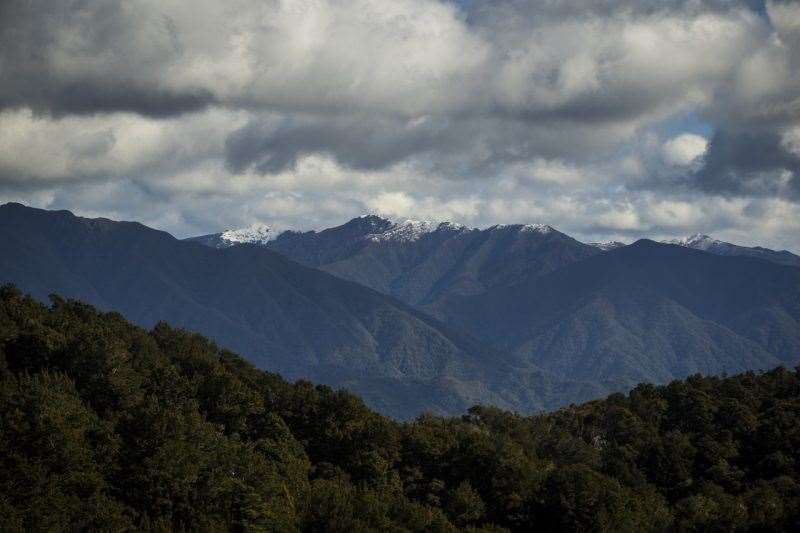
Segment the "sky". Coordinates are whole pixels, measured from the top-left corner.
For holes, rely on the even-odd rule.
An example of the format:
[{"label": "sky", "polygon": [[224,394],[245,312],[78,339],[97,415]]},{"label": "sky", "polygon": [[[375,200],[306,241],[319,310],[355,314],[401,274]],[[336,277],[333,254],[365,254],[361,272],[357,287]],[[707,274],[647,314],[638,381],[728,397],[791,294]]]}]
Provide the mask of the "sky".
[{"label": "sky", "polygon": [[545,223],[586,241],[677,237],[699,232],[737,243],[800,251],[800,2],[738,0],[543,0],[526,2],[513,0],[126,0],[3,0],[0,13],[0,200],[123,220],[136,220],[182,237],[263,223],[279,228],[311,229],[337,225],[366,212],[398,219],[448,220],[479,227],[502,223]]}]

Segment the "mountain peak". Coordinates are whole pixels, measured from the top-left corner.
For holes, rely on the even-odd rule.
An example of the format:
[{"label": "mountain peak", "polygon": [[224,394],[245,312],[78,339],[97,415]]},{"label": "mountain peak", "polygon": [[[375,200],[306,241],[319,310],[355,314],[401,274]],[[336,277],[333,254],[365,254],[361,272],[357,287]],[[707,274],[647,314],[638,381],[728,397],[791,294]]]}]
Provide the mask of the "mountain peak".
[{"label": "mountain peak", "polygon": [[548,234],[556,231],[553,227],[545,224],[537,223],[532,223],[530,224],[497,224],[487,228],[488,231],[499,230],[509,230],[521,233],[529,233]]},{"label": "mountain peak", "polygon": [[719,255],[728,256],[736,255],[754,257],[780,264],[792,266],[800,266],[800,258],[788,251],[777,251],[761,247],[755,247],[751,248],[730,243],[716,239],[704,234],[698,233],[685,238],[662,241],[666,244],[671,244],[694,249]]},{"label": "mountain peak", "polygon": [[523,225],[520,229],[521,232],[530,232],[546,234],[554,231],[554,228],[545,224],[536,223],[532,224],[527,224]]},{"label": "mountain peak", "polygon": [[681,246],[703,250],[706,250],[714,245],[727,244],[717,240],[705,234],[697,233],[684,238],[662,241],[667,244],[671,244]]},{"label": "mountain peak", "polygon": [[65,210],[50,210],[38,208],[26,205],[22,203],[13,201],[0,205],[0,209],[11,212],[24,213],[57,213],[72,216],[76,216],[71,211]]},{"label": "mountain peak", "polygon": [[459,223],[446,221],[448,222],[442,222],[437,226],[436,231],[454,231],[459,232],[464,231],[468,231],[467,226]]},{"label": "mountain peak", "polygon": [[382,225],[387,223],[391,223],[391,220],[378,214],[374,213],[369,213],[363,214],[350,221],[351,222],[357,222],[375,225]]},{"label": "mountain peak", "polygon": [[372,234],[382,232],[393,226],[393,222],[377,214],[364,214],[346,222],[345,224],[323,230],[319,233],[333,232],[338,234],[345,235],[350,239],[360,239]]},{"label": "mountain peak", "polygon": [[259,223],[255,223],[245,228],[226,230],[220,234],[220,239],[229,245],[240,244],[265,244],[275,238],[275,234],[270,226]]},{"label": "mountain peak", "polygon": [[622,242],[618,241],[606,241],[604,242],[597,242],[587,243],[591,246],[601,250],[602,251],[608,251],[626,246],[626,244]]},{"label": "mountain peak", "polygon": [[409,219],[393,225],[384,231],[379,233],[374,233],[366,236],[367,239],[376,242],[384,242],[388,241],[401,242],[412,242],[417,240],[436,229],[435,223],[425,220],[413,220]]}]

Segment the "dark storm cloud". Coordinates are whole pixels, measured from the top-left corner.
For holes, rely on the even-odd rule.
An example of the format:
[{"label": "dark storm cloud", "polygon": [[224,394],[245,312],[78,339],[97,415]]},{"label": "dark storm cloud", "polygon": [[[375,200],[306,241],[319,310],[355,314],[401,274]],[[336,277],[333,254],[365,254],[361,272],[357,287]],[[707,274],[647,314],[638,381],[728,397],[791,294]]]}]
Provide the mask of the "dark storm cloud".
[{"label": "dark storm cloud", "polygon": [[359,117],[288,118],[277,120],[254,120],[230,135],[226,141],[226,164],[230,171],[239,173],[252,169],[259,173],[277,173],[294,167],[301,156],[316,153],[325,153],[347,168],[357,170],[380,170],[411,157],[421,158],[427,155],[434,163],[472,151],[478,143],[488,148],[489,152],[481,161],[472,161],[470,172],[479,173],[487,166],[501,159],[509,159],[507,152],[515,148],[517,158],[524,157],[521,145],[513,139],[520,131],[520,125],[507,124],[506,135],[498,138],[496,126],[490,119],[464,119],[445,117],[425,117],[412,121],[395,118],[367,116]]},{"label": "dark storm cloud", "polygon": [[532,2],[528,0],[472,0],[464,3],[471,23],[477,24],[508,25],[508,15],[512,13],[518,19],[536,20],[539,25],[550,20],[561,20],[579,17],[611,16],[622,13],[640,16],[646,16],[658,13],[671,12],[677,13],[710,11],[723,12],[743,7],[760,14],[765,14],[765,0],[705,0],[701,2],[694,0],[593,0],[553,2]]},{"label": "dark storm cloud", "polygon": [[502,171],[506,164],[528,161],[535,156],[583,161],[582,151],[589,156],[602,145],[614,141],[613,136],[584,127],[587,121],[565,121],[561,116],[557,124],[540,116],[487,114],[482,116],[427,116],[412,120],[376,116],[255,118],[229,135],[225,143],[225,160],[228,170],[236,174],[252,170],[261,174],[274,174],[294,168],[300,158],[305,155],[322,153],[332,157],[345,168],[362,171],[381,170],[403,161],[414,160],[429,171],[464,179],[487,177]]},{"label": "dark storm cloud", "polygon": [[733,131],[719,130],[712,137],[700,171],[693,177],[697,186],[706,191],[716,193],[744,195],[769,196],[800,198],[800,157],[788,151],[780,134],[774,131]]},{"label": "dark storm cloud", "polygon": [[[0,73],[4,79],[0,87],[0,109],[25,107],[58,116],[128,111],[151,117],[163,117],[196,111],[214,103],[215,99],[209,89],[197,88],[179,91],[161,86],[156,73],[163,63],[180,58],[181,48],[174,24],[169,18],[157,17],[146,23],[151,29],[155,27],[155,38],[145,42],[139,42],[137,31],[121,3],[90,0],[55,2],[36,0],[4,0],[0,6]],[[154,45],[153,49],[141,51],[147,45]]]},{"label": "dark storm cloud", "polygon": [[383,118],[377,120],[373,117],[356,118],[349,117],[329,119],[295,118],[264,122],[253,121],[230,135],[226,142],[226,164],[231,171],[239,173],[251,168],[260,173],[275,173],[294,167],[299,157],[305,154],[319,152],[327,153],[333,156],[342,164],[352,169],[371,170],[383,168],[412,155],[422,153],[428,150],[446,150],[459,141],[451,135],[445,124],[434,126],[408,127],[403,121]]},{"label": "dark storm cloud", "polygon": [[28,80],[31,86],[14,94],[0,94],[0,109],[26,107],[38,112],[57,116],[120,112],[133,112],[147,117],[162,118],[200,110],[214,103],[215,99],[209,91],[198,89],[193,91],[177,93],[156,87],[138,86],[136,80],[116,81],[102,85],[91,82],[82,81],[71,83],[48,83],[48,76],[43,75],[34,82]]}]

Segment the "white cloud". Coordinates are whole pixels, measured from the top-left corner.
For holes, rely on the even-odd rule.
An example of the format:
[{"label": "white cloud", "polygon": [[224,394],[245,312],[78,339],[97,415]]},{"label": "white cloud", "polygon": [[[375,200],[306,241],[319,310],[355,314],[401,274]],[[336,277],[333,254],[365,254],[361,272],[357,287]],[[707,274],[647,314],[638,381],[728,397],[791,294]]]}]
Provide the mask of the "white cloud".
[{"label": "white cloud", "polygon": [[369,211],[387,215],[403,217],[413,215],[416,211],[416,202],[409,194],[402,192],[384,192],[375,197],[368,200],[367,204]]},{"label": "white cloud", "polygon": [[799,125],[784,132],[782,136],[782,144],[785,148],[787,150],[800,158],[800,125]]},{"label": "white cloud", "polygon": [[708,142],[706,138],[699,135],[689,133],[685,133],[676,136],[665,142],[662,148],[663,157],[666,163],[673,166],[685,166],[689,165],[705,154],[708,146]]},{"label": "white cloud", "polygon": [[7,179],[49,182],[56,181],[79,181],[88,177],[105,179],[137,175],[147,172],[167,178],[178,169],[199,164],[209,158],[221,159],[226,136],[242,124],[242,113],[214,109],[187,117],[159,120],[144,117],[130,113],[116,113],[112,115],[49,117],[37,115],[26,109],[0,111],[0,174]]}]

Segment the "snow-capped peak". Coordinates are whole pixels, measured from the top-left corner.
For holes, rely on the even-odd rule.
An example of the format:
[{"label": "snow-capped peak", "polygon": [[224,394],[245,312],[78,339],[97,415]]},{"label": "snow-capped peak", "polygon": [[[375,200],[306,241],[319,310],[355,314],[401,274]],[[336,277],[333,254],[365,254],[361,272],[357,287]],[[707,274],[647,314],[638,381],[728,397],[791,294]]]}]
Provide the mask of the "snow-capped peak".
[{"label": "snow-capped peak", "polygon": [[245,243],[254,244],[265,244],[274,239],[275,234],[270,226],[256,223],[246,228],[226,230],[220,234],[220,239],[232,245]]},{"label": "snow-capped peak", "polygon": [[390,220],[378,214],[374,213],[368,213],[360,215],[356,218],[359,220],[366,221],[372,223],[377,223],[390,222]]},{"label": "snow-capped peak", "polygon": [[523,233],[535,233],[546,234],[556,230],[550,226],[545,224],[535,223],[531,224],[497,224],[488,228],[488,230],[503,230],[507,228]]},{"label": "snow-capped peak", "polygon": [[622,242],[618,241],[608,241],[604,242],[597,242],[589,243],[589,245],[599,249],[602,251],[609,251],[618,248],[626,246],[626,244]]},{"label": "snow-capped peak", "polygon": [[553,228],[551,226],[544,224],[537,223],[535,224],[527,224],[523,225],[520,229],[521,232],[529,232],[542,233],[544,234],[552,232]]},{"label": "snow-capped peak", "polygon": [[437,226],[436,231],[463,231],[468,230],[466,226],[462,224],[448,221],[449,222],[442,222]]},{"label": "snow-capped peak", "polygon": [[702,250],[707,250],[715,245],[721,244],[721,242],[707,235],[697,233],[685,238],[675,239],[664,241],[666,244],[670,244]]},{"label": "snow-capped peak", "polygon": [[384,232],[367,235],[366,238],[375,242],[399,241],[400,242],[412,242],[433,231],[436,227],[435,223],[429,221],[407,220],[402,222],[395,224]]}]

